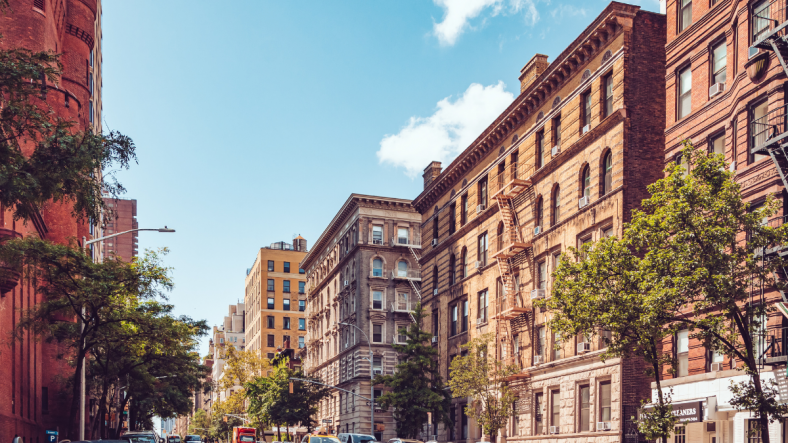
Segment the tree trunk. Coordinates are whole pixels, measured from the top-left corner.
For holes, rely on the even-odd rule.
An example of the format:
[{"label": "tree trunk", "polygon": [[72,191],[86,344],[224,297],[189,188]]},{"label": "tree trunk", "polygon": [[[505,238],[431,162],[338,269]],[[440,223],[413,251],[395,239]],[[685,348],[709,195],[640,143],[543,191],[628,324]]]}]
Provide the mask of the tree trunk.
[{"label": "tree trunk", "polygon": [[[79,429],[78,415],[80,399],[81,379],[80,375],[85,355],[85,353],[81,345],[80,348],[77,352],[77,361],[72,392],[72,400],[70,409],[68,426],[66,434],[73,441],[79,440]],[[84,343],[84,340],[80,339],[80,343]]]},{"label": "tree trunk", "polygon": [[281,437],[281,424],[277,424],[277,427],[278,441],[282,442]]},{"label": "tree trunk", "polygon": [[115,438],[119,438],[122,427],[123,420],[123,413],[127,404],[129,400],[129,396],[124,394],[124,398],[121,402],[120,407],[118,411],[118,422],[115,435]]},{"label": "tree trunk", "polygon": [[102,377],[104,378],[103,382],[101,395],[99,399],[99,403],[97,417],[99,424],[99,433],[100,439],[106,439],[107,437],[106,416],[110,414],[107,408],[107,396],[109,388],[109,379],[106,377]]}]

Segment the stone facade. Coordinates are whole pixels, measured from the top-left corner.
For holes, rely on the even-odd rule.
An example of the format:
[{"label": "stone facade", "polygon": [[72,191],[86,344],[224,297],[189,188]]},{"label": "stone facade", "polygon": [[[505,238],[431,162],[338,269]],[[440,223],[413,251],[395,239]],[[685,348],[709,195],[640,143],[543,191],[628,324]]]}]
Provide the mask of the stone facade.
[{"label": "stone facade", "polygon": [[[412,208],[410,200],[352,194],[329,225],[301,264],[308,277],[307,306],[308,330],[304,366],[308,373],[319,377],[326,383],[353,393],[337,392],[319,406],[318,420],[332,419],[327,431],[335,433],[351,432],[375,435],[378,441],[385,441],[396,436],[391,412],[375,411],[375,431],[371,430],[370,408],[365,399],[371,396],[369,349],[373,354],[373,368],[377,374],[391,374],[397,365],[398,355],[390,346],[398,340],[397,329],[411,323],[410,311],[418,299],[419,269],[414,253],[420,247],[419,214]],[[383,386],[375,386],[378,395],[386,391]]]},{"label": "stone facade", "polygon": [[[496,337],[496,357],[523,370],[510,384],[519,394],[515,415],[498,437],[510,441],[571,439],[584,442],[622,441],[632,424],[623,422],[650,393],[640,360],[600,360],[601,340],[577,338],[558,342],[545,326],[549,314],[532,307],[532,299],[550,295],[552,274],[561,253],[602,236],[619,235],[633,210],[647,194],[646,186],[660,178],[664,159],[660,147],[664,121],[664,89],[660,72],[665,67],[664,53],[658,49],[665,43],[665,17],[630,5],[611,3],[556,60],[549,64],[537,54],[522,71],[522,94],[443,172],[430,165],[424,191],[414,201],[414,207],[422,214],[424,303],[432,313],[429,319],[441,357],[441,374],[448,379],[448,364],[469,339],[490,332]],[[478,426],[462,414],[466,399],[453,400],[454,429],[438,429],[438,441],[476,441],[484,437]],[[581,408],[589,421],[581,426]],[[588,402],[581,402],[581,392],[587,394]]]}]

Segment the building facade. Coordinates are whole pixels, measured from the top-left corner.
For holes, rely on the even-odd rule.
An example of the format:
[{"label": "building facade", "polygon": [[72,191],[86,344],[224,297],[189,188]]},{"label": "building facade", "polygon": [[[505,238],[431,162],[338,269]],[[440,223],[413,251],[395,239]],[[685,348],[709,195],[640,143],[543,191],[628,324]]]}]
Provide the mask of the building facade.
[{"label": "building facade", "polygon": [[[57,84],[45,81],[45,99],[55,116],[74,122],[76,130],[85,131],[89,130],[100,131],[100,126],[91,125],[90,103],[101,98],[100,82],[91,86],[91,76],[100,72],[101,48],[96,42],[101,36],[101,2],[97,0],[9,0],[9,6],[0,18],[3,38],[0,42],[1,49],[24,48],[34,51],[51,51],[62,55],[63,72]],[[77,427],[67,422],[71,403],[70,389],[63,381],[74,372],[66,361],[60,358],[68,350],[25,333],[22,340],[11,342],[11,346],[0,353],[0,437],[0,441],[10,441],[19,435],[27,442],[45,442],[45,430],[60,429],[60,439],[77,439]],[[25,236],[35,236],[66,245],[71,238],[94,238],[100,236],[100,229],[73,217],[69,203],[52,203],[40,209],[36,216],[27,220],[14,220],[11,208],[0,208],[0,240]],[[7,280],[0,282],[0,334],[7,336],[20,319],[21,310],[28,309],[40,301],[40,297],[27,281]],[[90,414],[86,414],[88,433],[91,428]],[[65,433],[70,427],[71,435]]]},{"label": "building facade", "polygon": [[[786,77],[784,28],[788,23],[785,1],[746,1],[728,0],[711,2],[689,1],[666,3],[667,27],[665,86],[666,90],[666,116],[664,163],[680,162],[681,140],[689,140],[696,146],[725,156],[746,200],[756,207],[770,194],[782,199],[784,208],[767,223],[773,226],[783,225],[785,213],[785,156],[783,139],[786,135]],[[664,370],[663,389],[672,391],[674,407],[690,406],[701,412],[690,419],[685,428],[677,428],[676,440],[738,443],[760,441],[758,433],[752,432],[755,415],[749,411],[737,411],[731,404],[730,382],[743,382],[750,377],[735,368],[735,363],[728,357],[712,351],[685,330],[663,343],[665,351],[674,353],[677,363],[676,373]],[[760,376],[763,381],[776,380],[780,385],[780,399],[784,402],[788,395],[785,389],[786,319],[776,311],[767,316],[763,329],[759,334],[759,360],[763,365]],[[787,298],[774,288],[758,288],[752,292],[753,302],[772,305]],[[784,422],[774,422],[769,429],[771,442],[785,441],[788,430]]]},{"label": "building facade", "polygon": [[221,326],[214,326],[211,340],[209,342],[209,349],[214,363],[211,368],[211,379],[214,383],[211,400],[212,404],[221,401],[225,401],[238,387],[221,390],[218,386],[224,380],[225,374],[225,366],[227,359],[227,349],[230,345],[236,350],[241,351],[245,349],[245,307],[244,302],[229,306],[228,316],[225,316]]},{"label": "building facade", "polygon": [[[105,213],[104,226],[104,235],[111,235],[115,233],[127,231],[138,228],[137,215],[137,201],[134,199],[118,199],[104,198],[105,203],[112,211],[111,215]],[[124,261],[129,262],[138,255],[138,230],[116,237],[101,241],[103,248],[102,253],[103,258],[112,257],[117,257]]]},{"label": "building facade", "polygon": [[[371,396],[371,375],[392,374],[398,362],[398,355],[392,348],[392,343],[405,342],[397,331],[412,321],[411,312],[419,298],[420,274],[415,252],[420,248],[420,215],[412,208],[410,200],[352,194],[323,232],[314,247],[300,264],[307,274],[307,343],[304,366],[307,373],[321,378],[323,382],[343,389],[322,402],[317,417],[320,423],[328,423],[328,431],[334,433],[347,432],[374,435],[378,441],[385,441],[396,436],[394,421],[391,412],[375,411],[372,429],[370,404],[365,399]],[[381,395],[386,390],[381,386],[374,386],[375,396]],[[373,355],[370,362],[370,348]]]},{"label": "building facade", "polygon": [[269,359],[273,359],[277,351],[282,348],[286,340],[294,347],[304,347],[306,338],[306,274],[298,267],[307,252],[307,241],[299,236],[291,242],[278,242],[259,250],[252,267],[248,269],[245,281],[245,304],[247,308],[246,320],[247,324],[246,341],[247,349],[252,350]]},{"label": "building facade", "polygon": [[[552,281],[551,275],[566,248],[620,233],[631,212],[647,194],[646,186],[660,178],[663,162],[661,147],[665,93],[661,73],[665,65],[664,52],[656,49],[665,43],[665,15],[642,11],[639,7],[613,2],[551,63],[538,53],[521,69],[521,95],[444,171],[436,161],[424,170],[424,190],[412,203],[422,216],[423,247],[421,259],[424,302],[429,311],[434,344],[440,351],[442,376],[448,379],[450,361],[465,351],[460,346],[487,332],[495,337],[495,358],[521,369],[509,382],[518,395],[513,416],[500,435],[501,441],[547,441],[610,442],[638,436],[632,418],[643,399],[649,398],[648,380],[638,359],[600,359],[604,341],[579,337],[561,340],[546,327],[549,313],[533,307],[533,301],[550,295]],[[479,426],[463,413],[468,399],[456,398],[450,412],[456,426],[438,429],[439,442],[478,441],[484,437]]]}]

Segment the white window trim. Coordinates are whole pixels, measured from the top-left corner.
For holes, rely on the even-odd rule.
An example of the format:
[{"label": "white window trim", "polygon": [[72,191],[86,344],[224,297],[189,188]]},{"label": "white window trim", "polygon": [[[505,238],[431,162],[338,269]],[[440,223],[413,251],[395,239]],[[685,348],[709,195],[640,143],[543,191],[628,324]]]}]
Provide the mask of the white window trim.
[{"label": "white window trim", "polygon": [[[370,341],[373,343],[386,343],[386,322],[376,321],[370,321]],[[374,341],[374,325],[381,325],[381,337],[382,341],[378,342]]]}]

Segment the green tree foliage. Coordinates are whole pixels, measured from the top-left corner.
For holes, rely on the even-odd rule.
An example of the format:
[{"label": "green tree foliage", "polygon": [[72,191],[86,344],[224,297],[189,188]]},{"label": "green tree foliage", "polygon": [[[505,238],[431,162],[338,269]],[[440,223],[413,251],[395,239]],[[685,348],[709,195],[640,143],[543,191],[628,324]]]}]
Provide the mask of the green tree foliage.
[{"label": "green tree foliage", "polygon": [[210,437],[209,432],[211,424],[210,418],[205,410],[201,409],[197,409],[191,418],[191,420],[188,429],[188,434],[195,435],[199,435],[203,437],[203,441],[209,437]]},{"label": "green tree foliage", "polygon": [[455,357],[450,364],[449,386],[455,398],[466,397],[471,400],[465,411],[468,416],[476,420],[483,430],[484,435],[490,435],[490,441],[495,441],[498,431],[505,426],[513,411],[513,404],[516,399],[515,395],[508,385],[507,379],[520,371],[515,365],[506,365],[495,357],[494,335],[489,333],[478,336],[463,346],[467,351],[467,355]]},{"label": "green tree foliage", "polygon": [[[759,251],[784,244],[788,238],[788,224],[774,227],[762,222],[776,213],[779,203],[771,196],[761,207],[755,208],[743,201],[739,185],[733,179],[722,156],[696,149],[686,142],[682,154],[690,168],[672,164],[666,168],[666,177],[649,186],[650,198],[643,201],[641,209],[633,211],[631,222],[625,225],[622,238],[604,239],[579,251],[573,248],[562,259],[558,268],[552,297],[542,303],[554,313],[550,326],[561,333],[594,335],[604,328],[611,333],[605,356],[639,355],[648,362],[658,384],[662,365],[669,363],[675,367],[676,362],[658,351],[658,345],[664,337],[682,329],[714,350],[731,356],[750,377],[749,381],[732,387],[734,406],[755,411],[762,429],[788,412],[788,408],[775,401],[775,389],[762,383],[758,369],[758,342],[764,339],[765,319],[771,308],[765,304],[751,302],[751,288],[784,284],[773,279],[773,274],[785,264],[779,257],[764,261]],[[651,438],[666,438],[673,424],[668,400],[658,397],[656,407],[645,416],[640,429]],[[763,432],[764,443],[769,441],[768,432]]]},{"label": "green tree foliage", "polygon": [[416,307],[414,314],[416,321],[405,328],[401,328],[399,332],[407,337],[405,345],[392,345],[402,358],[397,367],[397,372],[392,375],[375,377],[375,384],[382,384],[391,389],[377,399],[384,410],[393,407],[393,415],[397,424],[397,435],[406,438],[418,438],[428,420],[427,413],[432,411],[435,429],[441,422],[446,426],[452,426],[449,410],[451,402],[451,396],[443,382],[439,372],[438,362],[439,352],[428,343],[432,335],[421,328],[422,319],[426,316],[419,302]]},{"label": "green tree foliage", "polygon": [[111,212],[102,199],[104,192],[114,197],[126,191],[113,174],[118,168],[127,169],[131,163],[136,162],[135,145],[129,137],[114,131],[104,135],[94,133],[92,129],[78,131],[74,122],[58,117],[47,103],[47,90],[44,79],[53,84],[57,83],[62,73],[59,55],[51,52],[35,52],[21,48],[0,50],[0,206],[14,209],[14,217],[29,219],[40,208],[52,201],[71,205],[74,217],[100,220],[101,212]]}]

